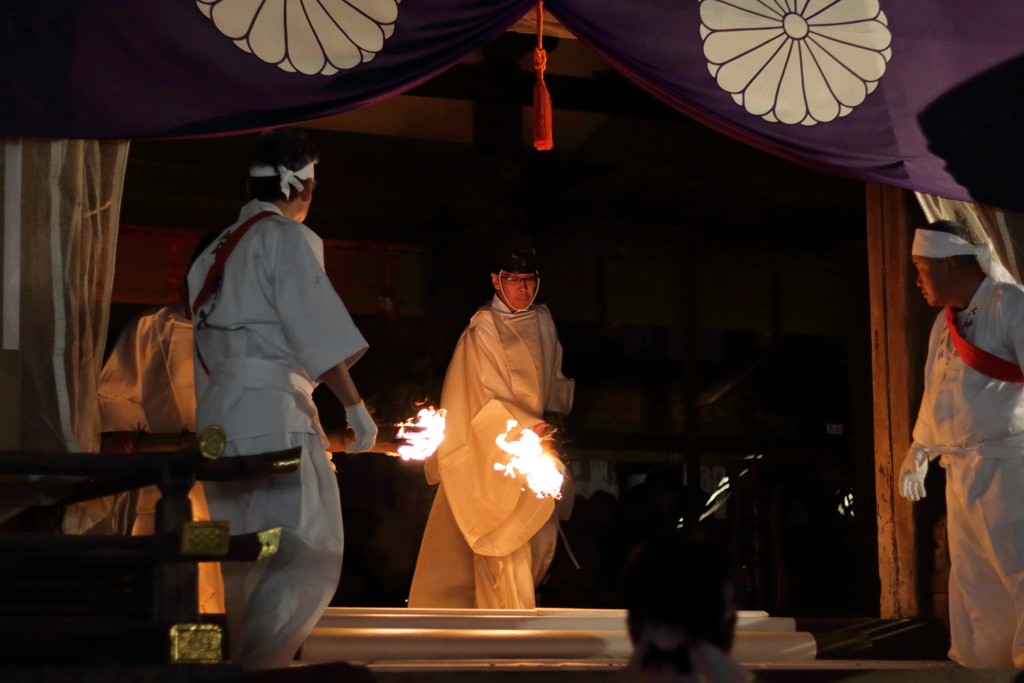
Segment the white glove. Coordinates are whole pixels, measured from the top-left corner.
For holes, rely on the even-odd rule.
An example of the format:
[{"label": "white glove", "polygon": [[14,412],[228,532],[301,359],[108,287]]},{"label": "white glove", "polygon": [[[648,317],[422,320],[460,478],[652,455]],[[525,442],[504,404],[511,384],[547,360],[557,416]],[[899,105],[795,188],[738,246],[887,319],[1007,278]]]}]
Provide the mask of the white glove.
[{"label": "white glove", "polygon": [[902,496],[914,502],[926,497],[925,480],[928,469],[928,452],[924,449],[917,445],[912,445],[902,465],[900,472],[900,488]]},{"label": "white glove", "polygon": [[365,452],[375,444],[378,432],[376,424],[368,412],[363,401],[351,406],[345,406],[347,419],[356,437],[354,442],[348,445],[346,452],[352,453]]}]

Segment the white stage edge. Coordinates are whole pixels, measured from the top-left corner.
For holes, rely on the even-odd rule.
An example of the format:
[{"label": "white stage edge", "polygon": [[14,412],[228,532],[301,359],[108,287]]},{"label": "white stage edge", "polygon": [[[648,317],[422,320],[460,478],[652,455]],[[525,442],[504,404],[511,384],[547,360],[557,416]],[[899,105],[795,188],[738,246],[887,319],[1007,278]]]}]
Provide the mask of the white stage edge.
[{"label": "white stage edge", "polygon": [[[520,629],[545,630],[626,631],[626,611],[609,609],[574,609],[542,608],[531,610],[367,608],[328,608],[317,624],[317,628],[398,628],[402,627],[456,629]],[[791,618],[773,617],[762,611],[739,611],[736,632],[758,631],[777,632],[796,632],[795,620]]]},{"label": "white stage edge", "polygon": [[[477,672],[508,671],[521,673],[563,671],[588,671],[592,672],[621,671],[628,663],[624,661],[600,660],[476,660],[445,661],[440,660],[412,660],[408,661],[393,661],[370,664],[369,668],[376,672],[397,673],[418,672]],[[751,671],[836,671],[852,673],[882,671],[928,671],[963,670],[956,663],[948,661],[891,660],[818,660],[812,661],[769,663],[751,663],[746,665]]]},{"label": "white stage edge", "polygon": [[[612,666],[622,665],[631,656],[632,648],[626,629],[625,612],[621,610],[577,610],[555,609],[517,610],[465,610],[382,608],[330,608],[304,643],[301,656],[303,664],[343,661],[377,664],[422,661],[454,662],[585,661]],[[744,612],[740,614],[733,654],[742,663],[777,663],[813,661],[817,653],[815,641],[810,633],[796,632],[793,619],[774,618],[763,612]]]}]

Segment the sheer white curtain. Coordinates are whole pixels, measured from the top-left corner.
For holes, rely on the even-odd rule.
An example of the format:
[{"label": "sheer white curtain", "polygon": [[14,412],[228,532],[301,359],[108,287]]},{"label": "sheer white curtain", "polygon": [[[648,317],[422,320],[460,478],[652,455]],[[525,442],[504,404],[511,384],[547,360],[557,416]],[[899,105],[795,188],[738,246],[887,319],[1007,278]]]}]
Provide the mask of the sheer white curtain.
[{"label": "sheer white curtain", "polygon": [[[0,137],[0,210],[2,234],[0,241],[0,319],[2,323],[0,371],[0,449],[98,452],[100,430],[97,387],[108,324],[118,221],[128,144],[124,141],[63,140]],[[81,533],[110,515],[115,501],[108,499],[70,507],[63,523],[66,533]],[[0,510],[0,519],[16,514],[16,509]]]}]

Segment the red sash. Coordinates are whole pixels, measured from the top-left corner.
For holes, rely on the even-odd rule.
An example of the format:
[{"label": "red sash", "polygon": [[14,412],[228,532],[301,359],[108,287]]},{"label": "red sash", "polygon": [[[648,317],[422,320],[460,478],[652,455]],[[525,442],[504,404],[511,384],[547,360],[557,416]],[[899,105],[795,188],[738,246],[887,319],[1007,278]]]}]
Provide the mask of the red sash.
[{"label": "red sash", "polygon": [[224,241],[217,252],[215,260],[208,273],[203,284],[192,305],[193,310],[197,310],[203,303],[212,291],[223,274],[226,262],[240,240],[255,223],[264,218],[276,214],[270,211],[262,211],[246,221],[233,231]]},{"label": "red sash", "polygon": [[969,367],[993,379],[1006,382],[1024,382],[1024,373],[1017,364],[1007,361],[973,345],[962,337],[957,328],[955,320],[955,313],[951,307],[946,307],[947,326],[954,347],[961,358]]},{"label": "red sash", "polygon": [[[278,215],[270,211],[262,211],[246,221],[233,231],[223,242],[217,252],[215,260],[208,273],[201,288],[192,305],[192,311],[197,310],[211,293],[223,275],[226,262],[241,239],[257,222],[268,216]],[[196,350],[197,356],[205,372],[209,376],[209,371],[196,342]]]}]

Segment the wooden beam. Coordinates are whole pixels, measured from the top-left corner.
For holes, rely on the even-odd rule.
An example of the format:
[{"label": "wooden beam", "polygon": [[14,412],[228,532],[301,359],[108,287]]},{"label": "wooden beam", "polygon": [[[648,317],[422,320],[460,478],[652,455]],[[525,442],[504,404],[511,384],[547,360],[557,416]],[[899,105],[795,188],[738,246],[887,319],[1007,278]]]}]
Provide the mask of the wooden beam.
[{"label": "wooden beam", "polygon": [[[544,12],[543,27],[543,36],[572,39],[576,39],[576,35],[572,34],[545,6]],[[528,13],[509,29],[510,32],[523,33],[535,35],[537,28],[536,10],[532,9]]]},{"label": "wooden beam", "polygon": [[881,583],[880,614],[881,618],[903,618],[917,615],[919,611],[915,533],[912,503],[899,496],[897,475],[910,443],[914,417],[912,413],[912,389],[921,373],[920,363],[912,360],[918,354],[911,354],[911,343],[918,341],[908,321],[916,308],[909,298],[915,280],[910,255],[912,229],[908,220],[909,203],[913,200],[909,192],[898,188],[867,183],[867,231],[874,410],[875,474],[879,561],[879,574]]},{"label": "wooden beam", "polygon": [[[566,110],[658,120],[690,122],[688,117],[651,95],[616,72],[600,72],[599,77],[591,78],[546,73],[545,80],[553,98],[553,107],[557,110]],[[519,69],[501,74],[496,74],[481,63],[469,64],[462,63],[454,66],[431,79],[406,91],[405,95],[457,100],[477,100],[484,92],[501,91],[521,106],[532,106],[533,89],[536,82],[536,72]]]}]

